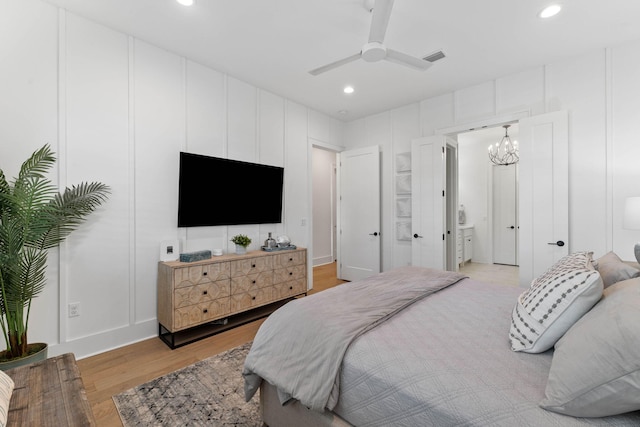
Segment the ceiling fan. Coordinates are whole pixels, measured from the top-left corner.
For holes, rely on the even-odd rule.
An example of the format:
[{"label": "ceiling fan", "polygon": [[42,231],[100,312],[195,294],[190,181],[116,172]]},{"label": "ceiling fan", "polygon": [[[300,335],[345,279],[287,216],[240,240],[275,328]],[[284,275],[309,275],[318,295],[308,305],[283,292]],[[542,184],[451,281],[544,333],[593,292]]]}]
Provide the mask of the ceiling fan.
[{"label": "ceiling fan", "polygon": [[[312,70],[308,72],[315,76],[351,62],[360,59],[370,62],[385,60],[403,65],[418,70],[425,70],[433,64],[426,59],[412,56],[386,47],[383,43],[394,1],[395,0],[375,0],[372,10],[372,19],[368,42],[362,48],[360,52],[342,59]],[[365,0],[365,8],[371,10],[370,4],[372,0]]]}]

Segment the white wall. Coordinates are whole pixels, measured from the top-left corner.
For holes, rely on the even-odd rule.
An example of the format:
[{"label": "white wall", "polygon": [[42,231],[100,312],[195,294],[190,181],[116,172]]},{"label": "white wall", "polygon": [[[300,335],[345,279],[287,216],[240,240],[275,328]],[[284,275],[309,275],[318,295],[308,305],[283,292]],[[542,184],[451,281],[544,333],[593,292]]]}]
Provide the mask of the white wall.
[{"label": "white wall", "polygon": [[[503,77],[422,101],[419,105],[419,118],[413,118],[410,124],[404,123],[402,129],[413,128],[413,133],[405,134],[405,140],[435,133],[456,127],[475,126],[497,118],[522,112],[532,115],[564,109],[569,110],[570,154],[569,175],[570,197],[569,203],[570,229],[568,246],[570,251],[591,250],[597,257],[612,249],[626,260],[634,260],[633,243],[640,240],[640,231],[622,230],[622,212],[625,197],[640,194],[639,180],[640,170],[635,166],[640,154],[640,146],[637,142],[640,114],[640,40],[623,45],[596,51],[577,57]],[[344,143],[348,148],[366,145],[376,141],[382,148],[383,171],[389,169],[393,154],[406,144],[392,138],[398,124],[388,119],[397,109],[349,123],[346,128]],[[393,259],[393,265],[400,265],[410,261],[410,254],[390,244],[389,237],[383,237],[383,260]],[[379,122],[383,117],[390,123],[383,133],[379,132]],[[383,189],[383,205],[388,206],[394,202]],[[384,270],[390,269],[390,262],[383,262]],[[377,139],[368,138],[375,131]]]},{"label": "white wall", "polygon": [[[180,238],[183,251],[221,247],[232,251],[229,238],[236,233],[247,233],[254,241],[249,249],[258,249],[269,233],[289,235],[295,245],[306,247],[310,244],[311,186],[308,172],[309,138],[317,138],[339,147],[343,124],[308,108],[120,32],[104,27],[38,0],[0,3],[0,59],[0,117],[0,168],[11,178],[31,152],[49,142],[59,158],[52,179],[63,186],[85,181],[102,181],[113,190],[108,201],[59,248],[50,253],[46,291],[34,301],[29,333],[30,340],[48,342],[51,355],[72,351],[78,358],[157,335],[156,310],[156,280],[160,241]],[[280,166],[285,168],[283,224],[177,229],[178,155],[180,150]],[[212,209],[229,209],[215,199],[216,182],[202,189]],[[80,317],[67,318],[67,304],[80,302]]]}]

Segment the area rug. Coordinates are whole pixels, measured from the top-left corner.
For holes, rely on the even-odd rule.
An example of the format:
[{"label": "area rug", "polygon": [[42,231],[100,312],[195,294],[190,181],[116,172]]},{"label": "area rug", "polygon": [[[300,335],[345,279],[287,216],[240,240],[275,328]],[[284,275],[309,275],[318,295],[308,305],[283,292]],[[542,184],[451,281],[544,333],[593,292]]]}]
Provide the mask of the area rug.
[{"label": "area rug", "polygon": [[201,361],[126,391],[113,397],[124,427],[139,426],[262,426],[259,410],[259,396],[255,396],[249,403],[244,401],[244,382],[241,373],[251,342]]}]

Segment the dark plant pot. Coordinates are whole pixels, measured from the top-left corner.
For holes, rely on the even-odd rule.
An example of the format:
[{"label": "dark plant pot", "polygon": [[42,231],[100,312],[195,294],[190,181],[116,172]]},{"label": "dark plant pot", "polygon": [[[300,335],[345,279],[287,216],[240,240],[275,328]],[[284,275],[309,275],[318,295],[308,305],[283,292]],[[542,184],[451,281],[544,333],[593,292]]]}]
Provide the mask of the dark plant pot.
[{"label": "dark plant pot", "polygon": [[[26,357],[19,358],[6,361],[0,361],[0,370],[4,371],[21,366],[40,361],[47,359],[48,345],[45,343],[32,343],[27,346],[29,353]],[[0,353],[0,359],[4,358],[5,350]]]}]

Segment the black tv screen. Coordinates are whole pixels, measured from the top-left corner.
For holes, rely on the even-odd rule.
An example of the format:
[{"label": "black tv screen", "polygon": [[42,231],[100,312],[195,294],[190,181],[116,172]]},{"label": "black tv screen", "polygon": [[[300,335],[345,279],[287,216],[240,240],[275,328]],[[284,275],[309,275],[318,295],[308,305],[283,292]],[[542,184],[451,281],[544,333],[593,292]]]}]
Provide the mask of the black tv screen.
[{"label": "black tv screen", "polygon": [[178,212],[178,227],[281,223],[282,217],[283,183],[284,169],[279,167],[181,152],[180,154]]}]

